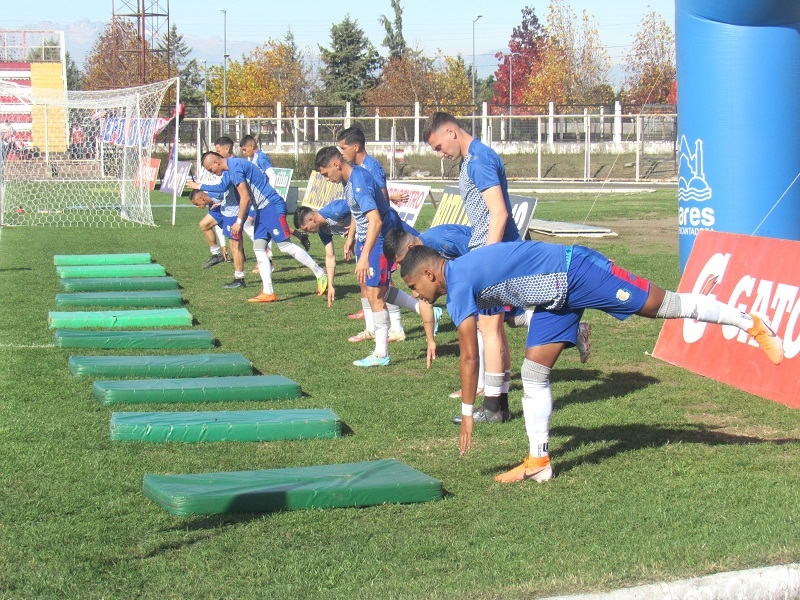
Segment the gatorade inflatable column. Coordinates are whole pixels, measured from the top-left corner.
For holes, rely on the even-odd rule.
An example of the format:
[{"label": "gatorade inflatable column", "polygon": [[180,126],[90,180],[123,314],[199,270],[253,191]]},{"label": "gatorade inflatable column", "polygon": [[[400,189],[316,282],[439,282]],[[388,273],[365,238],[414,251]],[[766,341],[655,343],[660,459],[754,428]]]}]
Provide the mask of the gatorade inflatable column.
[{"label": "gatorade inflatable column", "polygon": [[800,172],[800,0],[676,0],[676,38],[678,83],[679,205],[680,266],[683,271],[698,231],[704,229],[795,240],[800,240],[800,180],[791,185]]}]

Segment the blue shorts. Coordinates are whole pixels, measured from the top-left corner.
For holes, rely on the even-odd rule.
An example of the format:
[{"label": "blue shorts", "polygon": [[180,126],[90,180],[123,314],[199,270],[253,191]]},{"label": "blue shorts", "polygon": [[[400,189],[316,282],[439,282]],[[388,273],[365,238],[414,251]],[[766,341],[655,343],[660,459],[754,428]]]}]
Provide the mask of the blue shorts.
[{"label": "blue shorts", "polygon": [[212,217],[216,220],[217,226],[224,229],[224,224],[223,217],[222,213],[218,210],[209,210],[208,215]]},{"label": "blue shorts", "polygon": [[273,240],[276,242],[282,242],[288,240],[290,236],[290,229],[287,222],[285,214],[279,214],[273,205],[267,205],[266,207],[257,210],[255,215],[254,226],[255,230],[254,235],[254,239],[260,239]]},{"label": "blue shorts", "polygon": [[[369,272],[366,281],[367,287],[375,287],[388,286],[391,280],[391,274],[394,263],[388,260],[383,253],[383,237],[381,234],[378,238],[369,256]],[[356,247],[356,261],[360,258],[364,244],[365,243],[357,240]]]},{"label": "blue shorts", "polygon": [[242,240],[241,233],[241,229],[239,236],[235,237],[231,235],[230,229],[232,225],[236,223],[238,216],[226,217],[228,216],[223,216],[223,223],[222,228],[224,236],[229,239],[238,240]]},{"label": "blue shorts", "polygon": [[568,285],[569,293],[565,306],[559,310],[544,310],[538,307],[532,316],[526,341],[526,347],[538,346],[550,343],[563,342],[570,346],[576,343],[579,323],[585,309],[590,308],[605,312],[618,319],[623,320],[641,311],[649,296],[650,282],[614,265],[609,259],[598,252],[582,246],[574,246],[568,274]]}]

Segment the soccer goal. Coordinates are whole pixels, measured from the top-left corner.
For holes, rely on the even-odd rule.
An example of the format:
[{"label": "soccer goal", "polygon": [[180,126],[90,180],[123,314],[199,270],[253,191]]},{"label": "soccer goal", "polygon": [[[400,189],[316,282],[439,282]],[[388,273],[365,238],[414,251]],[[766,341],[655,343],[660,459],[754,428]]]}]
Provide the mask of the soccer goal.
[{"label": "soccer goal", "polygon": [[158,116],[165,92],[177,79],[137,87],[104,91],[64,91],[21,86],[11,81],[0,80],[0,202],[0,225],[11,226],[34,225],[120,227],[132,225],[154,225],[150,201],[151,150],[155,136],[172,120]]}]

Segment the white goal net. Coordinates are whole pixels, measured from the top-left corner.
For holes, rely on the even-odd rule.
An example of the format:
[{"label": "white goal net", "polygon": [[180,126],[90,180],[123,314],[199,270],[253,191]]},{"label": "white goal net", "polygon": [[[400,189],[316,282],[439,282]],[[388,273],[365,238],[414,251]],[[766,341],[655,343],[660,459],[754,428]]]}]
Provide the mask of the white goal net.
[{"label": "white goal net", "polygon": [[120,227],[130,225],[154,225],[150,201],[151,150],[155,136],[172,120],[158,116],[166,90],[177,81],[170,80],[132,88],[103,91],[71,91],[40,89],[22,86],[12,81],[0,80],[0,141],[0,224],[8,226],[35,225]]}]

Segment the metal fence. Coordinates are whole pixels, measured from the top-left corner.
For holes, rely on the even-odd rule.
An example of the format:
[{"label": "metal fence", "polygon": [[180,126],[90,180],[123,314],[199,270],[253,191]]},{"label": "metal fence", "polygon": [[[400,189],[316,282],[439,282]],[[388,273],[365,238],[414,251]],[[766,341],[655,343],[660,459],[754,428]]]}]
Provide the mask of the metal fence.
[{"label": "metal fence", "polygon": [[[536,180],[568,179],[588,181],[607,179],[609,169],[601,167],[613,161],[618,167],[612,178],[627,180],[676,180],[677,113],[648,114],[643,111],[636,114],[623,114],[618,105],[615,111],[583,109],[582,113],[559,115],[552,105],[546,115],[493,115],[485,104],[482,114],[474,116],[476,136],[492,147],[502,156],[523,154],[535,157],[535,167],[528,171],[527,177]],[[278,105],[271,115],[262,117],[191,118],[181,121],[179,134],[181,154],[199,157],[204,150],[213,149],[213,141],[225,134],[237,142],[246,134],[254,135],[267,153],[293,155],[296,161],[302,155],[315,153],[319,148],[336,143],[336,134],[346,127],[357,126],[364,132],[370,154],[386,157],[389,178],[413,177],[413,169],[406,168],[413,157],[427,157],[429,166],[434,151],[420,138],[428,110],[416,105],[409,116],[382,117],[378,114],[369,115],[347,106],[338,112],[326,107],[293,107],[290,112]],[[417,170],[417,176],[452,176],[451,170],[443,166],[435,172]],[[473,116],[456,113],[465,129],[472,130]],[[572,165],[566,172],[560,165]]]}]

